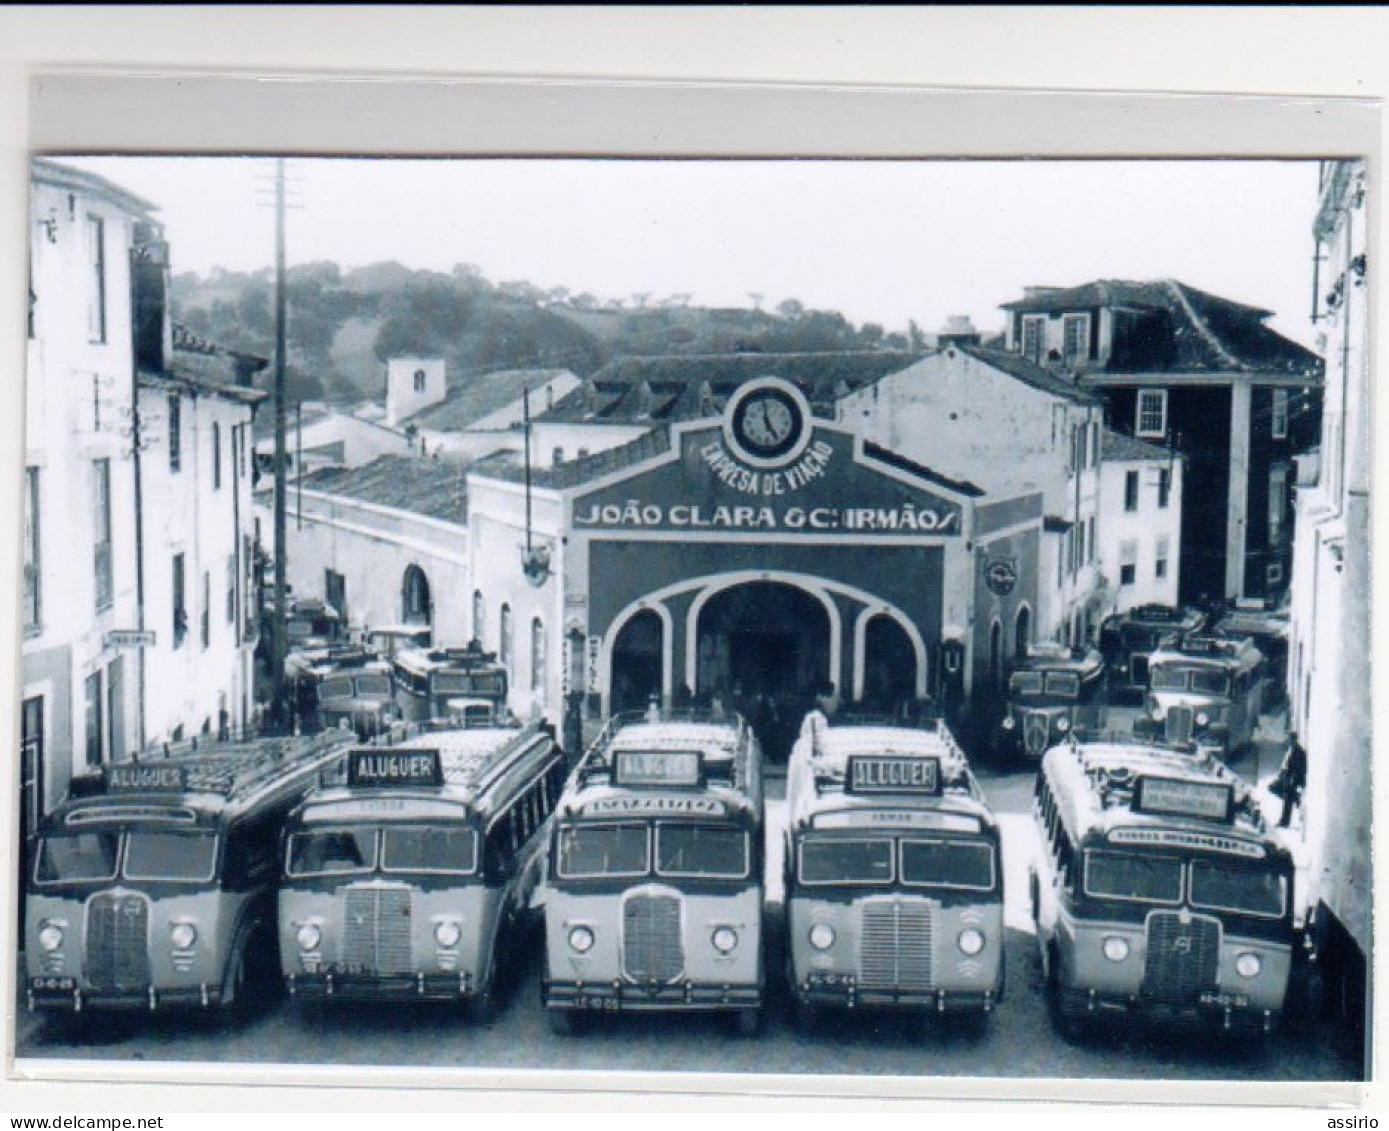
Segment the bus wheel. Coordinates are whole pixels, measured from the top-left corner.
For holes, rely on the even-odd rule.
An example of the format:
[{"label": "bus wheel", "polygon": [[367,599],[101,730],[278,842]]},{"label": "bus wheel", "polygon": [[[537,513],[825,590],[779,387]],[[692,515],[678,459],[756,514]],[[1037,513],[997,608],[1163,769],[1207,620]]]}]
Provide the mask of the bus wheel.
[{"label": "bus wheel", "polygon": [[737,1011],[736,1019],[737,1029],[740,1036],[747,1037],[752,1037],[757,1035],[761,1028],[762,1018],[760,1009],[754,1008],[747,1008]]},{"label": "bus wheel", "polygon": [[817,1007],[796,997],[793,1008],[795,1024],[802,1032],[808,1033],[816,1029],[820,1020],[820,1012]]},{"label": "bus wheel", "polygon": [[468,1009],[470,1019],[475,1023],[483,1025],[490,1025],[496,1020],[498,1013],[497,1001],[491,986],[477,993],[470,999]]},{"label": "bus wheel", "polygon": [[562,1036],[570,1036],[576,1031],[575,1018],[572,1011],[568,1010],[551,1009],[546,1011],[548,1025],[552,1033]]},{"label": "bus wheel", "polygon": [[221,1004],[223,1008],[238,1017],[244,1015],[247,1003],[246,986],[246,951],[249,944],[249,938],[245,938],[240,946],[235,949],[229,963],[222,989]]},{"label": "bus wheel", "polygon": [[1068,1004],[1066,992],[1060,981],[1060,964],[1058,956],[1054,947],[1049,950],[1048,957],[1047,997],[1048,1009],[1054,1027],[1067,1043],[1077,1043],[1082,1039],[1084,1032],[1081,1016],[1074,1011],[1074,1007]]}]

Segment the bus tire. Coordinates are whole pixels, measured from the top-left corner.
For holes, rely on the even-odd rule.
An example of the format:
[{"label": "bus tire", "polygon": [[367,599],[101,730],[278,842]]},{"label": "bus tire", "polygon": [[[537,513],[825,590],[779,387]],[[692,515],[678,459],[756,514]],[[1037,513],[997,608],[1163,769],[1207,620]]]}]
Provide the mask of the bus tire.
[{"label": "bus tire", "polygon": [[794,1001],[793,1009],[794,1019],[797,1028],[804,1033],[811,1033],[818,1027],[821,1017],[820,1010],[814,1005],[801,999],[798,995]]},{"label": "bus tire", "polygon": [[576,1028],[573,1012],[569,1010],[547,1009],[546,1013],[547,1023],[551,1032],[560,1036],[572,1036]]},{"label": "bus tire", "polygon": [[1081,1016],[1068,1004],[1065,990],[1061,983],[1059,957],[1054,946],[1048,949],[1048,973],[1046,987],[1048,1010],[1053,1026],[1067,1043],[1077,1043],[1084,1037],[1084,1028]]},{"label": "bus tire", "polygon": [[498,1004],[492,987],[488,986],[474,994],[468,1004],[468,1012],[471,1022],[482,1025],[491,1025],[498,1017]]},{"label": "bus tire", "polygon": [[737,1031],[740,1036],[749,1038],[757,1035],[761,1029],[762,1017],[760,1008],[745,1008],[737,1011],[736,1018]]}]

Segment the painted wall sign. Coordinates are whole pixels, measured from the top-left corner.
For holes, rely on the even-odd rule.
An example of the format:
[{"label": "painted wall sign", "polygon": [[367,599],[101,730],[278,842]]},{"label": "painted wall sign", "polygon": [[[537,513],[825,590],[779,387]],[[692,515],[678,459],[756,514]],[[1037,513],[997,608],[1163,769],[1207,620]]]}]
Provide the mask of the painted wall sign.
[{"label": "painted wall sign", "polygon": [[1000,559],[984,563],[984,572],[985,584],[991,592],[998,596],[1006,596],[1013,592],[1018,580],[1018,573],[1015,559]]},{"label": "painted wall sign", "polygon": [[754,467],[738,457],[717,427],[683,433],[679,457],[574,498],[572,520],[575,530],[706,532],[738,531],[823,536],[878,534],[905,536],[960,535],[962,520],[960,503],[855,458],[853,436],[820,428],[788,466],[773,469]]},{"label": "painted wall sign", "polygon": [[105,633],[105,644],[107,648],[128,649],[151,647],[155,646],[157,636],[153,630],[111,630]]}]

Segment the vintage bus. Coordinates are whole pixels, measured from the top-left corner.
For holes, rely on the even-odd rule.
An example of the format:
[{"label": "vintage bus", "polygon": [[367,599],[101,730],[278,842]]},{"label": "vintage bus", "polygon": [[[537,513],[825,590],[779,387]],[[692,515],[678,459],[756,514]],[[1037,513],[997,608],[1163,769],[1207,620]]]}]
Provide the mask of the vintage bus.
[{"label": "vintage bus", "polygon": [[1065,1037],[1077,1037],[1087,1021],[1110,1016],[1133,1016],[1172,1026],[1269,1033],[1281,1017],[1295,943],[1294,861],[1266,820],[1249,788],[1219,761],[1115,736],[1115,741],[1058,744],[1045,755],[1036,783],[1034,809],[1043,848],[1029,878],[1032,910],[1054,1021]]},{"label": "vintage bus", "polygon": [[1033,644],[1015,663],[1010,674],[1004,715],[995,731],[994,750],[997,755],[1039,760],[1050,746],[1064,739],[1072,730],[1097,730],[1102,720],[1105,667],[1102,655],[1093,648],[1078,648],[1052,643]]},{"label": "vintage bus", "polygon": [[1142,737],[1160,737],[1165,744],[1212,750],[1223,757],[1232,757],[1253,741],[1259,722],[1266,682],[1263,655],[1250,640],[1197,634],[1168,638],[1149,657],[1149,689],[1145,703],[1146,715],[1135,722],[1135,733]]},{"label": "vintage bus", "polygon": [[382,625],[368,628],[364,632],[364,646],[386,661],[392,661],[397,652],[407,649],[429,649],[432,639],[432,629],[428,626],[404,624],[406,625]]},{"label": "vintage bus", "polygon": [[298,722],[302,731],[311,733],[326,727],[346,726],[368,736],[377,733],[397,715],[391,667],[372,652],[361,647],[334,646],[291,651],[286,657],[285,668]]},{"label": "vintage bus", "polygon": [[246,743],[211,743],[194,750],[190,743],[161,756],[110,764],[88,781],[75,780],[73,794],[43,822],[27,889],[26,954],[29,1008],[72,1012],[111,1008],[153,1010],[170,1006],[227,1007],[242,1003],[247,980],[263,962],[268,974],[274,967],[275,896],[281,828],[289,812],[317,782],[320,771],[342,757],[352,743],[346,736],[331,733],[313,738],[262,739]]},{"label": "vintage bus", "polygon": [[471,646],[463,649],[422,650],[410,649],[398,651],[393,661],[398,703],[405,718],[410,721],[452,720],[465,727],[498,725],[507,719],[508,674],[505,666],[498,662],[495,654]]},{"label": "vintage bus", "polygon": [[280,954],[286,985],[296,1001],[426,999],[466,1002],[482,1020],[492,1015],[499,962],[519,937],[539,875],[547,822],[564,784],[564,761],[549,729],[541,726],[422,732],[393,745],[351,750],[340,781],[326,784],[306,798],[287,823],[279,902]]},{"label": "vintage bus", "polygon": [[292,648],[320,648],[340,643],[344,640],[345,630],[342,619],[337,610],[320,598],[306,597],[292,601],[288,610],[285,628],[287,647]]},{"label": "vintage bus", "polygon": [[743,720],[691,712],[651,720],[649,716],[619,716],[611,721],[574,770],[555,817],[544,894],[546,968],[542,993],[553,1029],[566,1033],[582,1011],[732,1011],[743,1034],[756,1032],[764,997],[763,946],[762,803],[759,744]]},{"label": "vintage bus", "polygon": [[821,1007],[915,1010],[962,1015],[981,1025],[1002,996],[1004,975],[1003,870],[998,827],[963,754],[943,722],[913,729],[864,723],[829,726],[814,756],[804,736],[793,751],[788,786],[788,821],[785,844],[786,956],[788,980],[800,1020],[810,1022]]},{"label": "vintage bus", "polygon": [[1107,617],[1101,624],[1100,649],[1105,660],[1108,687],[1113,695],[1140,699],[1148,684],[1148,654],[1155,650],[1165,637],[1174,633],[1184,634],[1198,631],[1205,624],[1205,614],[1194,608],[1178,608],[1149,604]]},{"label": "vintage bus", "polygon": [[1261,599],[1240,599],[1214,623],[1215,634],[1235,639],[1251,639],[1264,657],[1266,666],[1265,707],[1280,706],[1286,698],[1286,689],[1290,614],[1287,607],[1274,605]]}]

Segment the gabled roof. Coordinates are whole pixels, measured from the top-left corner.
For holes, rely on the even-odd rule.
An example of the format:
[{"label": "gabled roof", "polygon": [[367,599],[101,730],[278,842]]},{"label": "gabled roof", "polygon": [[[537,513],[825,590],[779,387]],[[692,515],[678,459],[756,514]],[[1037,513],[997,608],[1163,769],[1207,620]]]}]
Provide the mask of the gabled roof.
[{"label": "gabled roof", "polygon": [[1101,447],[1101,456],[1102,460],[1172,462],[1185,458],[1173,449],[1144,441],[1131,436],[1104,428],[1102,432]]},{"label": "gabled roof", "polygon": [[31,177],[33,181],[89,193],[99,196],[124,209],[145,219],[150,219],[152,213],[159,211],[159,206],[100,175],[43,157],[33,157],[31,161]]},{"label": "gabled roof", "polygon": [[1132,312],[1141,322],[1126,339],[1120,330],[1103,373],[1168,371],[1181,372],[1265,372],[1319,378],[1324,364],[1317,355],[1266,326],[1269,311],[1205,292],[1173,279],[1153,281],[1100,280],[1069,288],[1040,288],[1030,296],[1002,304],[1005,311],[1055,313],[1103,308]]},{"label": "gabled roof", "polygon": [[754,352],[621,358],[610,362],[552,407],[534,418],[538,423],[663,424],[710,417],[721,411],[728,397],[744,382],[759,376],[778,376],[801,388],[816,411],[829,416],[835,400],[890,373],[905,369],[924,355],[915,352],[866,350],[804,353],[760,353]]},{"label": "gabled roof", "polygon": [[[526,388],[536,390],[568,372],[564,368],[538,369],[498,370],[451,381],[446,397],[442,402],[424,408],[403,420],[402,424],[433,431],[458,431],[487,416],[520,401]],[[531,408],[534,415],[538,407],[533,399]]]},{"label": "gabled roof", "polygon": [[1097,406],[1101,403],[1094,395],[1082,389],[1069,380],[1041,366],[1019,354],[1000,349],[960,344],[954,348],[1011,376],[1023,383],[1038,390],[1082,405]]},{"label": "gabled roof", "polygon": [[[565,489],[599,479],[668,451],[670,447],[669,431],[662,427],[643,434],[625,444],[577,459],[554,464],[548,468],[533,468],[530,475],[533,486],[549,489]],[[515,452],[498,452],[472,463],[470,471],[491,478],[521,483],[525,477],[524,466]]]},{"label": "gabled roof", "polygon": [[466,484],[467,464],[453,460],[386,455],[364,465],[354,468],[323,468],[306,474],[302,480],[304,488],[409,512],[462,525],[467,521]]}]

